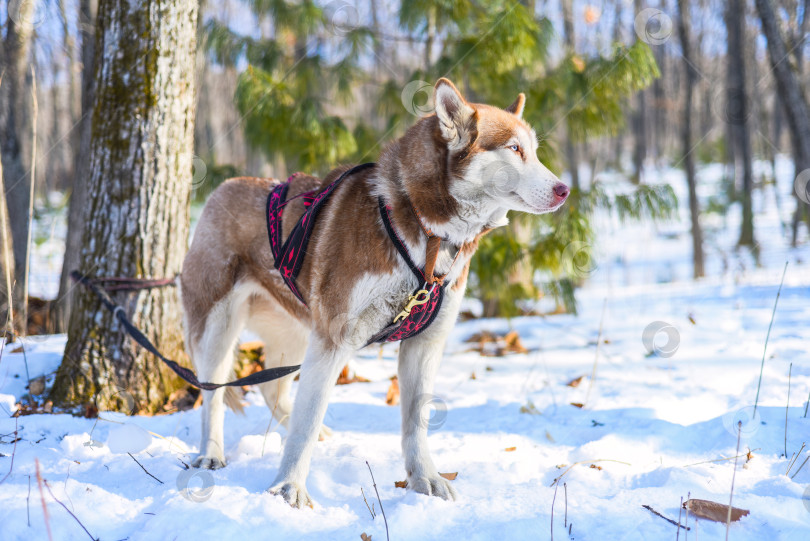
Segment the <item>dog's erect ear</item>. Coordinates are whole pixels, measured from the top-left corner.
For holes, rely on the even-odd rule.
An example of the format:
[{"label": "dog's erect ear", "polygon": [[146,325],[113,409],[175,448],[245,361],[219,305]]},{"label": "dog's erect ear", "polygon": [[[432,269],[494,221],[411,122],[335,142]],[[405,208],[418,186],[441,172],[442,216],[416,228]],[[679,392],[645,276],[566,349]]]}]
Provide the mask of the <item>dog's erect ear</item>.
[{"label": "dog's erect ear", "polygon": [[505,109],[508,112],[512,113],[518,117],[518,118],[522,118],[524,108],[526,99],[524,94],[520,93],[517,98],[510,106]]},{"label": "dog's erect ear", "polygon": [[434,103],[442,135],[451,150],[456,150],[464,147],[471,143],[477,135],[477,116],[476,112],[461,95],[452,82],[445,78],[441,78],[436,84],[434,90]]}]

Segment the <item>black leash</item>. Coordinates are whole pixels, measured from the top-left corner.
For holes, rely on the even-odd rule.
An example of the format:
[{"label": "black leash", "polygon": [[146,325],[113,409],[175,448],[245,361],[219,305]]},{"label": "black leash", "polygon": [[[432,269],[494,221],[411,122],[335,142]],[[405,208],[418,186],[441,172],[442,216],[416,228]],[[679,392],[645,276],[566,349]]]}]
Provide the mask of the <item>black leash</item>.
[{"label": "black leash", "polygon": [[[74,281],[83,285],[95,294],[106,308],[111,311],[121,324],[126,332],[141,346],[161,360],[182,379],[193,386],[205,390],[214,390],[225,386],[235,387],[247,385],[255,385],[278,379],[293,373],[299,369],[300,365],[280,367],[262,370],[231,382],[220,384],[199,381],[193,371],[184,367],[162,355],[143,333],[130,322],[121,306],[115,304],[107,292],[99,286],[97,282],[104,282],[104,279],[91,279],[74,270],[70,275]],[[174,280],[168,281],[163,280],[139,282],[135,279],[126,279],[128,288],[118,287],[114,290],[134,290],[173,285]]]}]

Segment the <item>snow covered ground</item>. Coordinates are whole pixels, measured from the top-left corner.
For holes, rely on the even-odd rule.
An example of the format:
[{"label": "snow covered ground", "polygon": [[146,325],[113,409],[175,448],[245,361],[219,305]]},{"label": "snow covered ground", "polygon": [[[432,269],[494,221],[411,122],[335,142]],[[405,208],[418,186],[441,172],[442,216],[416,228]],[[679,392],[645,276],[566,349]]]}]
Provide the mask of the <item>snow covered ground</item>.
[{"label": "snow covered ground", "polygon": [[[54,497],[76,515],[93,537],[104,540],[225,539],[359,539],[364,532],[381,541],[387,534],[366,463],[372,467],[392,539],[546,539],[553,538],[602,541],[674,539],[676,527],[641,507],[647,505],[677,521],[681,498],[693,497],[728,503],[735,467],[737,443],[736,421],[743,421],[733,503],[751,513],[730,527],[730,540],[810,540],[810,464],[799,469],[809,452],[803,450],[787,476],[789,460],[810,437],[810,418],[803,417],[809,392],[810,286],[807,245],[791,251],[783,233],[774,195],[782,193],[781,220],[792,211],[790,170],[782,162],[779,192],[768,189],[755,200],[762,266],[756,267],[748,252],[735,250],[739,207],[709,223],[707,279],[690,282],[690,242],[684,205],[679,223],[622,225],[604,216],[587,286],[578,292],[580,315],[469,321],[456,325],[438,376],[429,442],[439,471],[457,473],[458,502],[447,502],[394,487],[405,476],[399,444],[399,408],[385,405],[385,395],[396,368],[396,345],[359,352],[352,367],[372,382],[335,387],[326,420],[335,436],[317,444],[307,485],[316,508],[296,511],[265,491],[277,473],[285,430],[276,426],[258,393],[250,392],[245,416],[226,413],[226,468],[211,473],[185,469],[200,444],[200,410],[148,418],[103,412],[97,420],[58,415],[9,416],[31,377],[52,373],[59,364],[64,336],[25,339],[27,369],[17,344],[7,345],[0,366],[0,540],[47,539],[35,459],[53,494],[43,486],[53,540],[85,539],[89,537]],[[481,329],[500,333],[516,329],[530,353],[482,357],[464,340]],[[770,337],[756,418],[752,417],[765,338],[785,260],[790,261]],[[688,538],[723,539],[726,526],[701,519],[697,526],[690,515]],[[717,187],[718,170],[703,169],[704,198]],[[603,304],[605,312],[595,380],[591,381]],[[682,195],[683,180],[675,171],[660,174]],[[374,520],[362,495],[376,506]],[[585,375],[577,388],[565,383]]]}]

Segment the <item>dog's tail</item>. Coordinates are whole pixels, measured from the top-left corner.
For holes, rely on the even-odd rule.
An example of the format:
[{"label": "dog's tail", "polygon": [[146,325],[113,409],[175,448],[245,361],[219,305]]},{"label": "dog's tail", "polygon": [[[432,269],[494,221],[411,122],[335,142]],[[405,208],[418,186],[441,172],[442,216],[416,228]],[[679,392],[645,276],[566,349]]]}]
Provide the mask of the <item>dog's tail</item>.
[{"label": "dog's tail", "polygon": [[230,387],[225,387],[224,399],[225,405],[236,413],[244,415],[244,406],[242,400],[242,392],[241,388],[228,386]]}]

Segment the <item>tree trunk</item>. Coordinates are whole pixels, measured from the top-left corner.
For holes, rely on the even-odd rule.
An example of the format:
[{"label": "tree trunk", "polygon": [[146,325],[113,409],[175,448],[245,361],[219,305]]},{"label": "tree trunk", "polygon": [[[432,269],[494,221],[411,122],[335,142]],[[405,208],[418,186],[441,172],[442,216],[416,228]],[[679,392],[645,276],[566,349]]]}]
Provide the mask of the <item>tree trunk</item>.
[{"label": "tree trunk", "polygon": [[[0,156],[0,314],[2,329],[4,331],[11,330],[6,327],[11,322],[10,315],[10,311],[14,308],[11,283],[14,275],[14,262],[11,241],[11,236],[8,218],[3,177],[2,159]],[[0,79],[0,84],[2,84],[2,79]]]},{"label": "tree trunk", "polygon": [[74,163],[74,175],[68,217],[68,226],[65,250],[57,300],[52,305],[52,320],[56,332],[65,332],[70,315],[73,285],[69,277],[70,272],[79,268],[82,237],[84,228],[84,216],[86,187],[90,170],[90,144],[94,90],[95,27],[98,0],[81,0],[79,7],[79,29],[81,34],[82,60],[81,119],[79,129],[79,144]]},{"label": "tree trunk", "polygon": [[696,191],[696,176],[694,160],[692,155],[693,147],[692,139],[693,91],[697,76],[693,67],[692,53],[689,37],[689,19],[688,8],[685,0],[678,0],[679,19],[678,24],[684,62],[685,78],[685,99],[681,137],[684,156],[683,159],[689,194],[689,201],[693,247],[693,278],[704,277],[704,257],[702,243],[702,233],[699,220],[700,211]]},{"label": "tree trunk", "polygon": [[[786,117],[794,150],[795,173],[797,176],[806,169],[810,168],[810,112],[799,79],[786,58],[788,55],[784,41],[780,33],[773,7],[770,0],[756,0],[756,4],[762,25],[762,30],[767,40],[769,54],[779,97],[783,104],[787,113]],[[796,213],[794,217],[793,236],[792,242],[795,247],[797,240],[798,218],[801,214],[807,216],[807,207],[800,199],[796,198]]]},{"label": "tree trunk", "polygon": [[21,1],[8,3],[9,12],[15,14],[6,19],[7,30],[3,53],[0,57],[0,72],[4,72],[2,89],[0,93],[0,153],[4,166],[4,185],[14,258],[15,282],[13,287],[16,305],[20,307],[22,303],[28,229],[28,219],[30,179],[26,171],[21,139],[27,117],[25,106],[27,102],[24,95],[34,17],[37,7],[37,1]]},{"label": "tree trunk", "polygon": [[[634,145],[633,154],[634,173],[632,179],[636,183],[640,183],[642,174],[643,166],[647,151],[646,116],[646,97],[644,89],[637,91],[636,102],[636,110],[632,120]],[[643,8],[641,0],[635,0],[634,3],[635,14],[639,13]]]},{"label": "tree trunk", "polygon": [[733,0],[726,5],[726,22],[728,38],[727,97],[724,120],[729,123],[732,139],[735,179],[742,173],[742,222],[739,245],[754,246],[754,231],[752,201],[753,180],[750,131],[750,106],[745,77],[745,46],[743,20],[745,13],[745,1]]},{"label": "tree trunk", "polygon": [[[572,136],[570,127],[567,134],[565,146],[569,171],[571,176],[571,184],[572,188],[579,189],[580,185],[579,172],[578,173],[579,158],[577,145]],[[572,0],[562,0],[561,4],[563,20],[565,45],[568,52],[574,53],[576,40],[575,37]]]},{"label": "tree trunk", "polygon": [[[179,0],[132,3],[125,0],[102,0],[99,4],[96,45],[95,94],[84,229],[79,270],[87,275],[159,278],[178,274],[187,248],[192,161],[197,3]],[[58,371],[51,398],[57,407],[70,408],[94,401],[102,409],[158,411],[180,382],[161,362],[130,339],[92,293],[76,289],[64,359]],[[161,288],[131,293],[117,292],[113,298],[166,356],[181,361],[185,359],[182,346],[181,311],[175,288]]]}]

